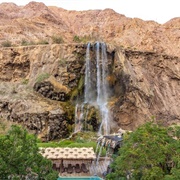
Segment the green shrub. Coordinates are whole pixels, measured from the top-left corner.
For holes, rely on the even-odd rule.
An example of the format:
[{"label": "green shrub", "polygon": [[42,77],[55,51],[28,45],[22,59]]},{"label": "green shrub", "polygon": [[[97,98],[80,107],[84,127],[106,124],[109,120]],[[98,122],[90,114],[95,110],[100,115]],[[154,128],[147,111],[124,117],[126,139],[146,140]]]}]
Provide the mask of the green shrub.
[{"label": "green shrub", "polygon": [[67,66],[66,65],[66,62],[67,60],[63,58],[64,59],[60,59],[59,61],[59,65],[63,67]]},{"label": "green shrub", "polygon": [[148,122],[138,128],[130,134],[125,134],[123,137],[123,145],[119,150],[119,154],[114,160],[111,167],[115,170],[111,173],[105,178],[110,180],[115,179],[120,179],[125,178],[129,174],[131,175],[130,179],[139,179],[160,180],[158,179],[168,180],[172,179],[173,180],[180,179],[180,143],[179,138],[180,126],[175,127],[171,129],[157,124],[153,122]]},{"label": "green shrub", "polygon": [[32,41],[28,41],[24,39],[21,41],[21,46],[36,45],[34,44],[36,43]]},{"label": "green shrub", "polygon": [[90,41],[95,41],[96,39],[96,38],[89,35],[81,36],[77,36],[76,34],[73,38],[73,41],[77,43],[86,43]]},{"label": "green shrub", "polygon": [[29,79],[23,79],[22,82],[22,84],[27,85],[29,81]]},{"label": "green shrub", "polygon": [[45,176],[45,180],[56,180],[58,176],[58,172],[56,171],[54,171]]},{"label": "green shrub", "polygon": [[53,142],[47,142],[43,143],[37,143],[38,147],[44,147],[42,148],[53,147],[54,148],[59,147],[57,143]]},{"label": "green shrub", "polygon": [[49,78],[50,76],[50,74],[46,73],[45,73],[38,75],[38,76],[36,80],[36,82],[39,82],[37,83],[44,81],[44,80]]},{"label": "green shrub", "polygon": [[12,45],[12,43],[8,40],[5,41],[0,44],[4,47],[11,47]]},{"label": "green shrub", "polygon": [[60,36],[52,36],[52,39],[53,43],[58,44],[60,44],[64,42],[63,38]]},{"label": "green shrub", "polygon": [[73,37],[73,41],[77,43],[80,43],[82,41],[80,37],[76,35]]},{"label": "green shrub", "polygon": [[96,142],[91,142],[93,141],[89,142],[76,142],[69,140],[63,140],[65,141],[55,142],[51,142],[41,143],[37,143],[38,147],[45,147],[43,148],[50,147],[55,147],[53,148],[58,147],[93,147],[95,150],[96,144]]},{"label": "green shrub", "polygon": [[46,40],[40,40],[35,44],[48,44],[50,43]]},{"label": "green shrub", "polygon": [[24,129],[22,127],[13,125],[6,135],[2,138],[0,138],[0,178],[1,180],[10,179],[25,179],[30,176],[31,178],[27,178],[29,179],[48,179],[52,178],[52,177],[57,180],[58,176],[57,172],[53,171],[52,168],[52,162],[41,155],[37,146],[37,137],[34,135],[28,134],[28,132]]}]

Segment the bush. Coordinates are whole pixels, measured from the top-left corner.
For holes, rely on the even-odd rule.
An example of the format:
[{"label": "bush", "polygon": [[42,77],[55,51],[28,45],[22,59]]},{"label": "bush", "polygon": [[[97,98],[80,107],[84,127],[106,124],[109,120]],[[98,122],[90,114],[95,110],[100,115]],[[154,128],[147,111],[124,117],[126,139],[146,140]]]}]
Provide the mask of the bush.
[{"label": "bush", "polygon": [[49,78],[50,76],[50,74],[46,73],[45,73],[38,75],[38,76],[36,80],[36,82],[40,83],[40,82],[44,81],[44,80]]},{"label": "bush", "polygon": [[4,47],[11,47],[12,45],[12,43],[11,42],[7,40],[7,41],[2,42],[1,45]]},{"label": "bush", "polygon": [[35,44],[43,44],[41,45],[45,44],[49,44],[50,43],[46,40],[40,40]]},{"label": "bush", "polygon": [[58,147],[93,147],[95,148],[96,146],[96,142],[76,142],[68,140],[63,140],[65,141],[57,142],[50,142],[42,143],[38,143],[38,147],[45,147],[43,148],[50,147],[55,147],[53,148]]},{"label": "bush", "polygon": [[31,41],[28,41],[24,39],[21,41],[21,44],[22,46],[35,45],[35,42]]},{"label": "bush", "polygon": [[63,38],[60,36],[52,36],[52,39],[53,43],[58,44],[60,44],[64,42]]},{"label": "bush", "polygon": [[29,81],[29,79],[23,79],[22,82],[22,84],[27,85]]},{"label": "bush", "polygon": [[19,126],[17,126],[13,125],[10,131],[5,136],[0,138],[0,179],[44,179],[48,179],[51,177],[56,177],[53,179],[57,179],[58,176],[56,172],[52,170],[52,162],[41,155],[37,146],[37,139],[35,135],[31,135],[24,129]]},{"label": "bush", "polygon": [[125,135],[123,139],[123,146],[119,150],[119,156],[115,160],[111,167],[114,169],[114,172],[109,174],[106,179],[112,180],[117,179],[126,179],[127,176],[130,176],[130,179],[151,179],[156,180],[163,179],[167,180],[174,179],[180,179],[180,146],[179,135],[180,127],[174,128],[172,132],[172,130],[159,125],[149,122],[144,125],[140,127],[135,131],[128,135]]},{"label": "bush", "polygon": [[73,37],[73,41],[77,43],[80,43],[82,41],[80,37],[76,35]]},{"label": "bush", "polygon": [[73,38],[73,41],[77,43],[86,43],[90,41],[94,41],[97,39],[95,37],[88,35],[90,36],[87,35],[83,36],[79,36],[75,35]]}]

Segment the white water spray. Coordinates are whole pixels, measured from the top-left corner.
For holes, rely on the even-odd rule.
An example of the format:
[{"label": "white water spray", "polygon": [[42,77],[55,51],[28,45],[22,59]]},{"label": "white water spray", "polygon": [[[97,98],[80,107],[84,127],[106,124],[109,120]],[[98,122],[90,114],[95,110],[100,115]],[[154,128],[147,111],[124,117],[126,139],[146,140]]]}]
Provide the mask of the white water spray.
[{"label": "white water spray", "polygon": [[[101,124],[99,130],[99,135],[105,135],[109,134],[109,128],[108,124],[109,120],[109,110],[107,105],[108,97],[108,84],[106,78],[108,74],[108,63],[106,50],[106,46],[104,43],[98,44],[100,43],[97,43],[96,48],[96,55],[97,79],[97,105],[98,105],[101,117]],[[101,48],[101,53],[100,51]]]},{"label": "white water spray", "polygon": [[[84,117],[84,121],[86,121],[88,113],[88,108],[84,108],[84,105],[89,106],[93,106],[97,108],[99,110],[101,121],[100,127],[98,133],[100,135],[105,135],[109,134],[110,130],[109,125],[109,111],[107,102],[108,100],[108,91],[109,93],[107,80],[108,70],[108,62],[105,43],[101,43],[97,42],[95,45],[95,59],[92,58],[90,52],[91,45],[92,44],[88,43],[86,51],[86,55],[85,74],[85,85],[84,98],[84,102],[79,106],[83,106],[83,108],[78,106],[80,108],[76,108],[75,114],[80,113],[77,109],[81,109],[81,115],[75,115],[75,127],[75,131],[80,131],[82,128],[82,124],[77,124],[81,122],[82,122]],[[84,112],[84,109],[86,109],[86,112]]]}]

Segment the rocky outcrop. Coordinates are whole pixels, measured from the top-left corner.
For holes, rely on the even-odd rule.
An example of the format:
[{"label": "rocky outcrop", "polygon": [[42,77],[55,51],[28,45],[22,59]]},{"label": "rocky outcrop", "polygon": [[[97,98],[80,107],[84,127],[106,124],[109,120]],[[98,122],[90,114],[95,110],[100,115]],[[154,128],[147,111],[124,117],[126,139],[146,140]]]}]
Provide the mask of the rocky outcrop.
[{"label": "rocky outcrop", "polygon": [[[84,79],[86,44],[63,44],[61,45],[47,45],[7,48],[0,48],[0,108],[1,118],[18,123],[22,124],[35,133],[44,140],[48,140],[67,137],[74,130],[74,108],[77,101],[81,101],[84,96]],[[111,91],[108,103],[111,114],[111,119],[110,124],[112,132],[120,128],[132,130],[147,121],[154,119],[159,122],[169,125],[180,122],[179,106],[180,94],[180,89],[179,85],[180,75],[179,68],[180,70],[179,57],[147,51],[136,51],[107,44],[108,65],[110,66],[110,73],[107,78]],[[96,115],[94,110],[88,118],[89,129],[97,131],[99,122],[97,113]]]},{"label": "rocky outcrop", "polygon": [[68,101],[70,97],[69,96],[68,92],[70,91],[67,87],[62,85],[61,83],[57,82],[55,78],[52,75],[48,80],[41,82],[36,82],[34,86],[34,90],[39,93],[41,94],[45,97],[49,98],[53,100],[62,101]]},{"label": "rocky outcrop", "polygon": [[[35,133],[44,140],[48,140],[67,137],[74,130],[74,108],[77,101],[82,101],[84,94],[84,77],[86,46],[86,42],[103,41],[107,43],[107,54],[108,58],[109,74],[107,78],[111,90],[108,105],[111,112],[111,119],[110,124],[112,131],[119,129],[120,127],[124,129],[133,130],[146,121],[152,120],[152,116],[157,121],[169,125],[180,122],[180,88],[179,84],[180,76],[180,18],[175,18],[162,25],[152,21],[145,21],[135,18],[128,18],[110,9],[101,10],[79,11],[68,11],[61,8],[53,7],[48,7],[41,3],[31,2],[25,6],[18,6],[12,3],[4,3],[0,4],[0,108],[0,118],[22,124]],[[98,113],[94,109],[88,119],[89,130],[97,130],[100,123],[98,120]],[[92,58],[94,53],[92,45],[91,50]],[[93,89],[96,86],[95,79]],[[64,43],[59,45],[55,43]],[[93,66],[96,67],[95,61]]]},{"label": "rocky outcrop", "polygon": [[180,18],[173,19],[162,25],[152,21],[146,21],[136,18],[129,18],[117,13],[111,9],[82,11],[69,11],[56,7],[46,7],[43,3],[31,2],[25,6],[18,6],[12,3],[4,3],[0,4],[0,43],[4,47],[7,40],[11,42],[12,45],[19,45],[55,43],[53,38],[62,38],[64,42],[69,43],[77,42],[100,41],[111,43],[128,48],[141,51],[150,51],[167,54],[175,56],[179,56],[180,52],[180,43],[179,39],[180,35]]},{"label": "rocky outcrop", "polygon": [[74,92],[79,85],[79,82],[83,73],[84,65],[85,45],[81,44],[75,44],[73,45],[63,45],[41,46],[34,46],[10,48],[1,48],[0,51],[0,93],[0,108],[1,118],[22,124],[30,130],[38,135],[44,140],[48,140],[67,137],[73,130],[74,125],[74,105],[69,103],[70,99],[75,99],[79,92],[75,93]]},{"label": "rocky outcrop", "polygon": [[169,56],[165,54],[159,54],[152,52],[145,52],[126,50],[122,50],[120,49],[116,51],[114,73],[116,80],[113,91],[114,91],[115,97],[111,103],[111,108],[113,116],[113,120],[117,122],[120,127],[131,130],[137,128],[141,124],[142,124],[146,121],[155,120],[160,123],[167,125],[175,124],[179,124],[180,120],[180,111],[179,113],[180,105],[179,101],[180,99],[180,93],[179,95],[180,88],[179,84],[180,80],[180,59],[176,56]]}]

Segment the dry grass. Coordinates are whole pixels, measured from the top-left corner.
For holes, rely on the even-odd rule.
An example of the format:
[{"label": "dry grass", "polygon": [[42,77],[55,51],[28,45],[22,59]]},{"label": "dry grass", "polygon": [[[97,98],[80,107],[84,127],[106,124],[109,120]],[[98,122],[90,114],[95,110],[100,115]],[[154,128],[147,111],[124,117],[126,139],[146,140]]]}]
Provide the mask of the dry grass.
[{"label": "dry grass", "polygon": [[0,119],[0,135],[4,135],[9,131],[11,127],[14,123],[5,119],[1,118]]}]

